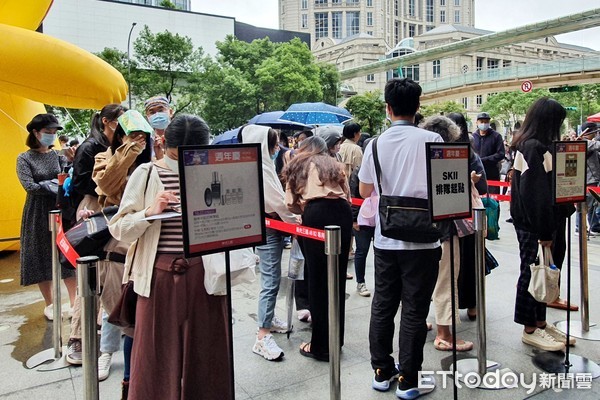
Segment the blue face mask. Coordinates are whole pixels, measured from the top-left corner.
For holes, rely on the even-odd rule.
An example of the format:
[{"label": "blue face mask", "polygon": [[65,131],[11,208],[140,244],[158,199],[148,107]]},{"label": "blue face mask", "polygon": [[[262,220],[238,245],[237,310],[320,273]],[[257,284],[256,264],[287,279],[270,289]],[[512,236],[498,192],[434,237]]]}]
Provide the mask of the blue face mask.
[{"label": "blue face mask", "polygon": [[56,134],[52,134],[42,133],[42,138],[41,136],[40,142],[42,145],[43,146],[47,147],[51,145],[55,142],[56,138]]},{"label": "blue face mask", "polygon": [[150,125],[155,129],[159,129],[162,130],[166,129],[166,128],[170,122],[170,118],[168,113],[166,112],[157,112],[149,117],[149,121]]},{"label": "blue face mask", "polygon": [[276,160],[277,157],[280,151],[278,148],[275,153],[271,155],[271,158],[273,161]]}]

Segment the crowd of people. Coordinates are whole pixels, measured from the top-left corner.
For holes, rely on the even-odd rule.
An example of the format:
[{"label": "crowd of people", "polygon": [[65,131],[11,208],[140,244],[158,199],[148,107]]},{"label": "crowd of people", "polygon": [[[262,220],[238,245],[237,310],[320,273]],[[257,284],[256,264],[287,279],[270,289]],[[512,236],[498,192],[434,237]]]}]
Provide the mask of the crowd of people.
[{"label": "crowd of people", "polygon": [[[382,196],[418,200],[427,199],[426,142],[455,142],[472,143],[468,165],[474,200],[497,189],[487,185],[487,180],[501,180],[501,162],[510,160],[511,180],[510,214],[519,244],[521,263],[516,293],[514,322],[523,326],[522,342],[542,350],[562,351],[567,337],[546,320],[546,304],[536,301],[527,290],[539,245],[551,248],[556,266],[561,268],[565,253],[565,220],[575,209],[571,206],[555,206],[552,200],[551,143],[558,138],[567,111],[556,101],[542,97],[532,105],[507,149],[501,135],[490,127],[490,114],[479,113],[476,130],[470,134],[463,114],[418,118],[421,87],[411,79],[392,79],[387,83],[384,95],[390,127],[373,140],[354,122],[341,128],[327,126],[295,134],[293,147],[276,129],[248,124],[239,129],[238,142],[261,145],[265,217],[319,229],[332,224],[341,226],[341,252],[339,259],[340,346],[344,344],[346,281],[356,277],[356,294],[372,298],[368,338],[375,391],[387,391],[396,379],[396,396],[409,400],[432,391],[436,384],[432,375],[419,378],[427,332],[433,327],[426,321],[432,303],[435,310],[436,337],[433,346],[440,351],[470,351],[474,343],[451,336],[452,316],[465,309],[470,320],[476,320],[474,230],[468,219],[438,223],[436,239],[427,240],[392,237],[382,229],[377,205]],[[178,146],[207,144],[211,130],[200,117],[182,114],[176,116],[168,98],[156,96],[144,102],[144,114],[117,104],[106,105],[92,117],[90,135],[78,146],[74,143],[59,152],[51,149],[62,126],[53,114],[37,114],[28,125],[27,151],[17,156],[17,174],[27,194],[21,229],[21,285],[37,284],[45,302],[43,315],[52,320],[52,264],[48,212],[56,207],[58,173],[71,172],[69,195],[73,218],[71,224],[111,205],[120,207],[108,226],[113,237],[105,246],[98,267],[101,287],[99,381],[108,378],[113,354],[124,345],[123,399],[231,399],[233,387],[226,372],[231,369],[230,327],[225,297],[208,295],[203,284],[204,271],[201,257],[184,258],[181,217],[149,220],[180,201]],[[323,241],[296,237],[304,258],[304,279],[296,282],[296,307],[299,319],[311,322],[311,338],[298,349],[301,355],[320,361],[329,361],[327,262]],[[260,280],[257,308],[257,331],[252,351],[268,361],[283,361],[284,355],[272,333],[286,333],[291,328],[274,314],[280,287],[283,249],[288,248],[288,234],[267,228],[265,243],[256,247]],[[63,266],[62,277],[69,293],[71,325],[66,357],[69,363],[81,364],[81,309],[73,269]],[[107,321],[120,298],[122,283],[131,281],[138,296],[135,328],[120,328]],[[600,180],[598,126],[588,123],[579,138],[588,141],[588,184],[597,185]],[[368,289],[365,278],[366,258],[372,245],[374,253],[374,289]],[[589,235],[599,231],[595,198],[589,196]],[[396,313],[402,308],[398,339],[398,361],[393,358]],[[351,197],[366,199],[361,206],[352,206]],[[347,272],[348,263],[354,257],[354,277]],[[452,292],[456,293],[456,309],[452,309]]]}]

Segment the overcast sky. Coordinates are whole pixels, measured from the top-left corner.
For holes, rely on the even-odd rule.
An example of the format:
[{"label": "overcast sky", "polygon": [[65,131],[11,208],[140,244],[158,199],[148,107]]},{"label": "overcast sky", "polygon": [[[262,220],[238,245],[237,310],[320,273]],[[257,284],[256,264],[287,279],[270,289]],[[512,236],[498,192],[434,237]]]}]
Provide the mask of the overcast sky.
[{"label": "overcast sky", "polygon": [[[499,31],[515,27],[592,9],[600,7],[600,1],[595,0],[475,0],[475,15],[476,27],[495,31]],[[191,0],[192,6],[192,11],[234,17],[239,21],[262,27],[273,28],[278,28],[278,0]],[[560,42],[575,44],[600,50],[600,27],[557,36]]]}]

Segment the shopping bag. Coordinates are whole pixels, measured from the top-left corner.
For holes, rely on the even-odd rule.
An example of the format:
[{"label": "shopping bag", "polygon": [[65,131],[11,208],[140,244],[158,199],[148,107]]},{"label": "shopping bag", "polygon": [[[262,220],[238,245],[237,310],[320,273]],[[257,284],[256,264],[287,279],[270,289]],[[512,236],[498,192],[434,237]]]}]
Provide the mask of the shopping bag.
[{"label": "shopping bag", "polygon": [[491,240],[498,240],[499,238],[498,233],[500,229],[499,222],[499,218],[500,210],[498,201],[487,196],[481,199],[486,210],[487,224],[487,234],[486,239]]},{"label": "shopping bag", "polygon": [[528,289],[529,292],[537,302],[550,303],[556,300],[559,296],[560,291],[559,284],[560,270],[554,265],[550,248],[539,246],[538,257],[537,262],[530,265],[531,273],[531,277]]},{"label": "shopping bag", "polygon": [[[227,295],[225,253],[221,252],[202,256],[205,273],[204,280],[205,289],[209,295]],[[231,287],[243,283],[250,283],[254,281],[256,277],[255,273],[256,261],[256,257],[251,248],[246,248],[230,251]]]},{"label": "shopping bag", "polygon": [[302,253],[297,239],[294,237],[290,251],[288,273],[288,278],[295,280],[304,280],[304,257]]}]

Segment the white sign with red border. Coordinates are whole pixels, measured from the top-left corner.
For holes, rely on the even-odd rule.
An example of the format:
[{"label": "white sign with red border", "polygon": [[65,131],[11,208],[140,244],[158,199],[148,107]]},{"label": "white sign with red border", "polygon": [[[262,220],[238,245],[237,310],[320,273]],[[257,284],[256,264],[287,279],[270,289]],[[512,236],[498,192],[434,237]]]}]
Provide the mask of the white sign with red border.
[{"label": "white sign with red border", "polygon": [[521,86],[521,90],[526,93],[531,92],[533,88],[533,84],[530,80],[526,80],[522,82]]}]

